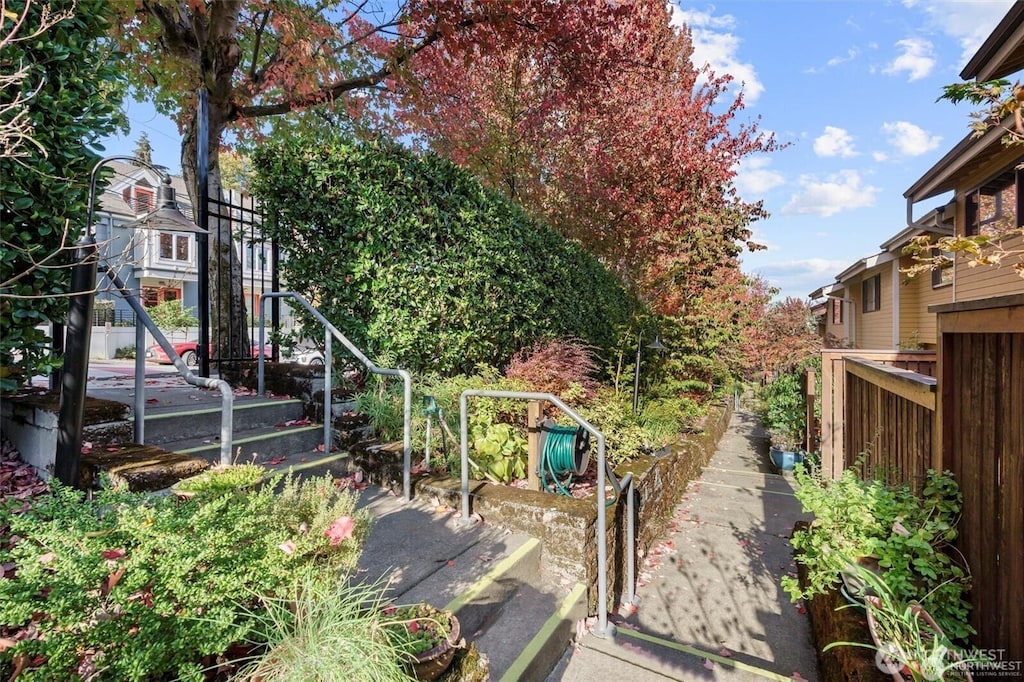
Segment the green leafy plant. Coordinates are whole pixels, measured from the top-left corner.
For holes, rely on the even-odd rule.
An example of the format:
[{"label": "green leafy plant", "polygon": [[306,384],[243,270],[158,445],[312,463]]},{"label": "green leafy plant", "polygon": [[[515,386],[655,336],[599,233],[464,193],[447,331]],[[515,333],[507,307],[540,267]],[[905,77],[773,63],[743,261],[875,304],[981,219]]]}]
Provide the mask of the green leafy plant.
[{"label": "green leafy plant", "polygon": [[407,648],[391,638],[386,624],[393,618],[384,615],[384,585],[361,583],[320,571],[304,571],[283,596],[260,595],[259,608],[249,611],[253,621],[251,642],[262,649],[262,653],[248,660],[239,661],[243,666],[234,679],[256,682],[398,682],[409,680],[403,664]]},{"label": "green leafy plant", "polygon": [[882,579],[895,596],[906,601],[919,600],[952,639],[963,640],[973,631],[968,622],[969,604],[963,596],[970,583],[968,571],[951,559],[947,551],[955,551],[951,544],[955,537],[962,497],[951,474],[930,471],[920,494],[915,494],[907,485],[893,486],[877,480],[862,480],[857,467],[845,470],[837,480],[824,479],[818,470],[798,468],[796,472],[799,488],[796,494],[804,509],[816,516],[809,527],[795,532],[791,542],[796,551],[796,560],[807,568],[807,582],[803,588],[793,576],[784,577],[782,584],[793,600],[810,598],[838,586],[841,572],[848,571],[862,557],[875,557]]},{"label": "green leafy plant", "polygon": [[136,354],[136,350],[134,346],[124,346],[116,349],[114,356],[117,359],[134,359]]},{"label": "green leafy plant", "polygon": [[806,413],[804,392],[801,380],[802,371],[791,371],[780,374],[760,391],[759,397],[762,407],[760,411],[762,421],[771,433],[773,444],[795,449],[800,447],[804,440]]},{"label": "green leafy plant", "polygon": [[184,332],[187,328],[198,326],[198,320],[193,314],[191,308],[186,309],[180,300],[167,300],[150,307],[146,311],[160,329],[172,332]]},{"label": "green leafy plant", "polygon": [[302,482],[295,477],[278,477],[244,495],[209,495],[189,500],[149,496],[108,489],[87,501],[80,492],[53,483],[52,494],[35,499],[24,512],[21,500],[6,500],[0,507],[0,563],[15,565],[15,578],[0,580],[0,637],[20,633],[15,645],[0,651],[0,672],[10,676],[18,662],[26,664],[19,679],[34,680],[68,679],[74,675],[106,680],[151,680],[170,674],[185,680],[202,680],[203,658],[219,656],[234,643],[248,640],[254,625],[252,614],[238,605],[255,607],[259,596],[281,595],[304,567],[314,565],[327,572],[354,568],[369,521],[367,513],[354,511],[355,495],[336,489],[330,476]]},{"label": "green leafy plant", "polygon": [[528,444],[526,439],[510,424],[489,422],[485,417],[478,416],[470,426],[471,438],[476,455],[477,463],[481,469],[490,474],[499,482],[506,483],[525,477]]}]

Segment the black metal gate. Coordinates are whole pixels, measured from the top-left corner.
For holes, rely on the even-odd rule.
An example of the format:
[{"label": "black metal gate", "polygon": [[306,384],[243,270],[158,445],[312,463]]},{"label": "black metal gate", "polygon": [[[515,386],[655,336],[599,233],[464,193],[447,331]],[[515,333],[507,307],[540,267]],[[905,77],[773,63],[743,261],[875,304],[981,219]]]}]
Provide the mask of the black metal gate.
[{"label": "black metal gate", "polygon": [[[222,199],[211,198],[207,200],[208,211],[209,239],[214,242],[213,255],[206,256],[221,260],[209,270],[209,328],[212,338],[205,340],[210,351],[210,363],[215,366],[221,362],[253,359],[259,351],[259,303],[263,294],[279,290],[278,268],[279,252],[277,241],[265,238],[263,227],[270,218],[262,210],[255,198],[242,192],[231,190],[224,192]],[[270,329],[278,329],[280,325],[280,298],[272,300]],[[216,235],[230,234],[230,246],[216,243]],[[269,344],[264,351],[268,358],[277,356],[276,347],[272,349]]]}]

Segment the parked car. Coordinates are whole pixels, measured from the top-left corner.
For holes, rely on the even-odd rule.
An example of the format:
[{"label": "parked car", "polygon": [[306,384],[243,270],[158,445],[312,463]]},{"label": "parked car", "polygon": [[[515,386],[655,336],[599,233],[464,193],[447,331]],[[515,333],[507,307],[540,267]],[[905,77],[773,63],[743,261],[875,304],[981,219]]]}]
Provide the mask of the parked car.
[{"label": "parked car", "polygon": [[315,348],[304,348],[295,350],[290,358],[291,361],[301,364],[313,366],[323,366],[325,361],[323,352]]},{"label": "parked car", "polygon": [[[173,348],[187,366],[198,367],[198,341],[191,340],[171,343]],[[162,364],[174,364],[158,343],[147,348],[145,356],[147,361]],[[270,360],[273,347],[264,347],[264,357]],[[257,349],[254,345],[251,350],[251,358],[258,358]]]}]

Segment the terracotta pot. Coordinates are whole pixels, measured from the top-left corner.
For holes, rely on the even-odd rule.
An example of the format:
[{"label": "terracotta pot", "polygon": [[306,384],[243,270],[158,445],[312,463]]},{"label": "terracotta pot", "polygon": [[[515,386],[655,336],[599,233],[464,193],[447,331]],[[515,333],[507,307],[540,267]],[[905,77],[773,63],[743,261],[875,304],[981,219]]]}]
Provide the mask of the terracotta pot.
[{"label": "terracotta pot", "polygon": [[456,651],[460,646],[461,631],[459,622],[455,615],[450,615],[450,631],[447,639],[431,649],[415,656],[411,665],[414,678],[422,682],[432,682],[442,675],[449,667]]}]

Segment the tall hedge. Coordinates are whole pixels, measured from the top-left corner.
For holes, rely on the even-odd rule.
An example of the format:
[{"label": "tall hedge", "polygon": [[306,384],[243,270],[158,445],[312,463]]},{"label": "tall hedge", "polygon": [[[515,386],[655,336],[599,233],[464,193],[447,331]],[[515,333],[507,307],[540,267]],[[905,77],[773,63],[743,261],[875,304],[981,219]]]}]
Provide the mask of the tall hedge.
[{"label": "tall hedge", "polygon": [[406,368],[451,374],[485,363],[499,367],[516,351],[542,337],[577,337],[605,351],[615,345],[617,328],[628,321],[635,303],[616,278],[582,248],[527,217],[520,208],[482,186],[466,172],[434,154],[418,155],[394,143],[355,144],[342,140],[294,139],[262,147],[254,156],[254,193],[277,220],[267,233],[278,237],[286,253],[280,272],[288,287],[309,297],[332,322],[373,357],[385,352]]},{"label": "tall hedge", "polygon": [[[0,73],[8,76],[25,67],[28,75],[20,82],[0,89],[0,108],[11,105],[20,93],[24,103],[0,116],[0,128],[8,132],[15,116],[21,113],[32,126],[31,140],[25,140],[17,152],[0,148],[0,389],[9,390],[35,373],[47,372],[51,364],[47,335],[36,327],[52,320],[62,321],[67,312],[68,264],[71,249],[85,225],[89,174],[99,156],[88,148],[113,131],[119,118],[120,87],[112,56],[102,43],[110,28],[111,6],[106,0],[51,0],[31,2],[25,23],[0,54]],[[47,11],[56,13],[71,9],[72,15],[35,36]],[[5,9],[20,15],[25,9],[26,0],[7,2]],[[4,16],[0,35],[10,34],[12,19]]]}]

